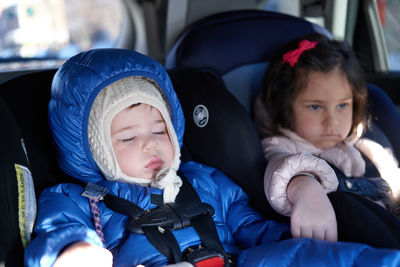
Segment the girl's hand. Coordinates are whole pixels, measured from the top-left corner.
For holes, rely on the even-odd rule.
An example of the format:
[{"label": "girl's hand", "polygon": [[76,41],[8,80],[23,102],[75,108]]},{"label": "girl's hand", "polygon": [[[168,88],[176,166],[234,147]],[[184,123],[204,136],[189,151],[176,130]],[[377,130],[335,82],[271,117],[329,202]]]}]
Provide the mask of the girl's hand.
[{"label": "girl's hand", "polygon": [[337,223],[334,210],[327,196],[319,182],[312,177],[306,176],[299,176],[292,179],[288,186],[287,190],[288,200],[292,203],[291,226],[291,232],[293,237],[312,238],[331,241],[337,241]]},{"label": "girl's hand", "polygon": [[81,267],[79,266],[86,267],[90,266],[103,267],[112,267],[113,263],[113,257],[112,253],[108,250],[85,242],[78,242],[73,244],[64,250],[58,257],[53,266],[54,267]]}]

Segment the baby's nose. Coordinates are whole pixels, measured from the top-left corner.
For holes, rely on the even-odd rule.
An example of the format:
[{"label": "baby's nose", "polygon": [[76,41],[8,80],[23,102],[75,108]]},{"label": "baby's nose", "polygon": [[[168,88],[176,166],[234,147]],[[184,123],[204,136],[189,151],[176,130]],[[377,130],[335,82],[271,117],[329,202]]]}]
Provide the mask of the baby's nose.
[{"label": "baby's nose", "polygon": [[144,141],[143,148],[145,152],[156,150],[158,149],[158,144],[154,137],[147,137]]}]

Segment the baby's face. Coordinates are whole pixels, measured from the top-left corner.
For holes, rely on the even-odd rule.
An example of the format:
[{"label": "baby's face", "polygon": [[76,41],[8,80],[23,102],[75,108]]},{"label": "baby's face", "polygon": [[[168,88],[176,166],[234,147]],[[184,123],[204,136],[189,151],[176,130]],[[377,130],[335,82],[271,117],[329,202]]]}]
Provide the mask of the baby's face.
[{"label": "baby's face", "polygon": [[126,108],[118,113],[111,122],[111,138],[113,147],[117,160],[122,172],[130,177],[151,179],[155,177],[158,172],[163,168],[171,166],[173,161],[173,147],[169,137],[165,123],[159,111],[155,108],[146,104],[141,104]]},{"label": "baby's face", "polygon": [[351,129],[353,112],[353,96],[351,87],[346,77],[337,68],[328,73],[316,72],[309,73],[307,86],[301,90],[299,94],[293,102],[292,105],[294,120],[293,127],[293,131],[317,147],[323,149],[334,147],[339,142],[344,140],[348,135]]}]

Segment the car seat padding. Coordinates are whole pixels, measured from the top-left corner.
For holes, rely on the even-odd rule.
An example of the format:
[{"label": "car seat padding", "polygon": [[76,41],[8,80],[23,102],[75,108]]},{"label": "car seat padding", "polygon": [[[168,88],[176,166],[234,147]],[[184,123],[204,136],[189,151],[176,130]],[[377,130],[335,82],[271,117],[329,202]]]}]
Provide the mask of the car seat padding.
[{"label": "car seat padding", "polygon": [[29,165],[21,135],[16,122],[9,108],[2,98],[0,98],[0,123],[2,127],[0,134],[0,225],[1,232],[0,245],[0,262],[5,264],[2,266],[23,266],[24,247],[28,244],[34,223],[36,212],[36,201],[32,179],[29,169]]},{"label": "car seat padding", "polygon": [[[169,74],[182,106],[186,122],[185,127],[183,159],[192,159],[221,170],[243,188],[250,198],[250,202],[254,208],[269,218],[280,217],[270,206],[265,196],[263,188],[263,179],[266,163],[257,132],[253,123],[248,113],[235,97],[227,90],[222,83],[213,76],[199,70],[189,68],[169,69]],[[199,107],[204,114],[201,115],[202,123],[196,118]]]}]

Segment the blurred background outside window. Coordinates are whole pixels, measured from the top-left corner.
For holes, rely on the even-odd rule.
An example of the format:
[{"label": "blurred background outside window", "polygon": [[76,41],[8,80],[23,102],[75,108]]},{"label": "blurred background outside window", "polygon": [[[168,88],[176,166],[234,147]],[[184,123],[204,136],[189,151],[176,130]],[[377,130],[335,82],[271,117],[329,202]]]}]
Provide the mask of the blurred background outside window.
[{"label": "blurred background outside window", "polygon": [[34,68],[58,67],[67,58],[83,50],[104,47],[115,47],[119,39],[123,21],[123,15],[122,2],[115,0],[0,0],[0,71],[9,71]]},{"label": "blurred background outside window", "polygon": [[384,33],[388,55],[389,66],[390,70],[396,71],[400,71],[400,0],[377,0],[378,11],[380,18],[380,22]]}]

